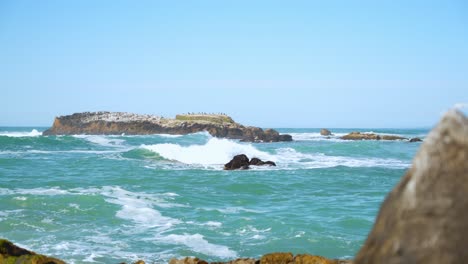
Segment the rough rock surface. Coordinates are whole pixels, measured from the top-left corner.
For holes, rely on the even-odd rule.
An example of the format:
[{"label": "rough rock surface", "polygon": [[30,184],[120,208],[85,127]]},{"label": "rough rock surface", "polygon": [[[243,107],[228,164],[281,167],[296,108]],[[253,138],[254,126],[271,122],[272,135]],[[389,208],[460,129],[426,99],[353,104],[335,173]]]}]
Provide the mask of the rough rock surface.
[{"label": "rough rock surface", "polygon": [[381,135],[373,133],[372,133],[350,132],[352,133],[350,133],[341,137],[341,139],[346,140],[407,140],[407,138],[398,136],[390,135]]},{"label": "rough rock surface", "polygon": [[321,129],[320,131],[320,135],[324,136],[328,136],[332,135],[331,131],[327,129]]},{"label": "rough rock surface", "polygon": [[249,158],[244,154],[240,154],[235,156],[234,155],[233,159],[224,165],[224,170],[248,169],[250,165],[259,166],[269,165],[270,166],[276,166],[276,163],[272,161],[263,161],[257,158],[252,158],[249,162]]},{"label": "rough rock surface", "polygon": [[374,226],[365,243],[356,256],[355,263],[415,263],[436,264],[465,263],[468,259],[468,140],[468,120],[462,113],[452,110],[446,114],[440,122],[428,135],[414,159],[411,168],[387,197],[382,205]]},{"label": "rough rock surface", "polygon": [[252,142],[267,142],[292,141],[292,136],[285,134],[280,134],[276,131],[271,129],[264,130],[258,127],[244,126],[233,121],[230,117],[225,115],[205,114],[197,114],[177,115],[175,119],[169,119],[157,116],[136,114],[119,112],[86,112],[63,116],[56,117],[52,127],[43,132],[43,135],[96,134],[111,134],[115,135],[126,134],[133,135],[156,134],[171,134],[180,135],[206,131],[215,137],[235,139]]},{"label": "rough rock surface", "polygon": [[241,154],[233,157],[233,159],[224,165],[224,170],[247,169],[248,169],[250,164],[249,159],[245,154]]},{"label": "rough rock surface", "polygon": [[6,263],[31,264],[64,264],[66,263],[56,258],[49,257],[42,255],[36,253],[22,248],[15,245],[9,241],[4,239],[0,239],[0,264]]},{"label": "rough rock surface", "polygon": [[259,259],[247,258],[238,259],[226,262],[209,262],[196,258],[191,258],[189,257],[178,260],[179,259],[174,259],[170,260],[169,264],[234,264],[352,264],[352,261],[346,260],[328,259],[320,256],[305,254],[300,254],[295,256],[291,253],[277,252],[279,253],[273,253],[267,254],[263,256]]}]

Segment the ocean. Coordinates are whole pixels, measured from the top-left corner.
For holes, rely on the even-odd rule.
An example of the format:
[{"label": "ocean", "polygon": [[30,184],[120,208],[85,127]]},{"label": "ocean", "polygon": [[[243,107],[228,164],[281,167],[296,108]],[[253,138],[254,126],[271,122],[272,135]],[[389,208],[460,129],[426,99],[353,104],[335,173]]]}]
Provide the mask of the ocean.
[{"label": "ocean", "polygon": [[[362,245],[372,226],[380,205],[385,197],[409,167],[412,159],[421,143],[409,143],[405,141],[343,141],[337,137],[355,130],[424,138],[429,129],[329,129],[336,135],[328,139],[320,136],[319,129],[276,129],[293,136],[294,142],[264,143],[245,143],[234,140],[213,138],[207,132],[181,136],[167,135],[129,136],[80,135],[68,136],[42,136],[43,127],[22,128],[4,127],[0,130],[0,238],[6,238],[18,245],[40,253],[57,257],[69,263],[127,263],[141,258],[149,263],[167,263],[169,259],[193,256],[210,261],[220,261],[243,257],[256,257],[272,252],[306,253],[334,258],[352,258]],[[242,154],[276,162],[277,167],[255,167],[250,170],[224,172],[223,167],[235,154]]]}]

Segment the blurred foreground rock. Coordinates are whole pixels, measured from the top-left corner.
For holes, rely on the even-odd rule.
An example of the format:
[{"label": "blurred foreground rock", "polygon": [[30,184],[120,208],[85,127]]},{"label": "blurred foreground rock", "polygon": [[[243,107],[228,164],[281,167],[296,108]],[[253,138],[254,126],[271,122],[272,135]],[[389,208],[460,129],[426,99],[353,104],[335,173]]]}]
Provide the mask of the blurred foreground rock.
[{"label": "blurred foreground rock", "polygon": [[460,112],[453,110],[446,114],[440,122],[429,134],[415,157],[411,168],[387,197],[382,205],[374,226],[364,245],[356,256],[355,263],[361,264],[368,263],[416,263],[433,264],[468,263],[468,123],[468,119]]}]

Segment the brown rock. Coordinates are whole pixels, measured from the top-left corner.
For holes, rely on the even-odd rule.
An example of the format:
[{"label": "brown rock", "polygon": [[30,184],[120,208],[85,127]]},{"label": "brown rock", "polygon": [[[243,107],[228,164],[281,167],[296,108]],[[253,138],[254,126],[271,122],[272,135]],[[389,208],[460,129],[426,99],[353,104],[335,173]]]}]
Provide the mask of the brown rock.
[{"label": "brown rock", "polygon": [[413,263],[436,264],[465,263],[468,258],[468,141],[468,120],[462,113],[452,110],[446,114],[440,122],[431,132],[426,139],[415,157],[411,168],[386,198],[377,217],[376,222],[365,243],[356,256],[355,263]]},{"label": "brown rock", "polygon": [[372,133],[350,132],[352,133],[350,133],[341,137],[341,139],[346,140],[394,140],[405,140],[406,138],[398,136],[390,135],[381,135],[373,133]]},{"label": "brown rock", "polygon": [[215,137],[235,139],[240,139],[244,141],[259,142],[267,142],[292,141],[292,136],[285,134],[279,134],[276,130],[270,129],[264,130],[258,127],[244,126],[236,122],[228,116],[219,114],[199,114],[177,115],[175,119],[163,118],[158,116],[137,114],[121,112],[84,112],[70,115],[56,117],[52,127],[43,132],[43,135],[95,134],[118,135],[122,134],[135,135],[158,134],[170,134],[181,135],[199,132],[206,131]]},{"label": "brown rock", "polygon": [[269,253],[271,254],[267,254],[261,257],[260,262],[260,264],[288,264],[293,263],[294,258],[292,253]]},{"label": "brown rock", "polygon": [[209,263],[205,261],[198,258],[187,257],[179,260],[177,259],[171,259],[169,262],[169,264],[207,264]]},{"label": "brown rock", "polygon": [[327,129],[321,129],[320,131],[320,135],[324,136],[328,136],[332,135],[331,131]]},{"label": "brown rock", "polygon": [[258,264],[260,263],[259,260],[257,260],[250,258],[245,258],[241,259],[237,259],[233,261],[226,263],[229,264]]},{"label": "brown rock", "polygon": [[338,262],[334,260],[332,260],[319,256],[304,254],[298,254],[300,255],[296,255],[294,259],[294,264],[337,264]]},{"label": "brown rock", "polygon": [[408,139],[403,137],[398,136],[390,135],[382,135],[381,138],[383,140],[403,140]]},{"label": "brown rock", "polygon": [[4,239],[0,239],[0,263],[5,263],[6,264],[10,263],[14,264],[18,263],[19,264],[66,264],[63,261],[55,258],[49,257],[35,253],[35,252],[24,249],[15,245],[9,241]]}]

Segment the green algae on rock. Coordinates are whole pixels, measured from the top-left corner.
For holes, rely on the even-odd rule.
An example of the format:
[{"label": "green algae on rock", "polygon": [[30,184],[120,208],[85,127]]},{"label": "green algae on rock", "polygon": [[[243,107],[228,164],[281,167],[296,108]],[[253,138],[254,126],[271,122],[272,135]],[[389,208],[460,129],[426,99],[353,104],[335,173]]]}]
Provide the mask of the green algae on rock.
[{"label": "green algae on rock", "polygon": [[65,262],[61,260],[54,258],[42,255],[22,248],[15,245],[11,242],[4,239],[0,239],[0,264],[65,264]]}]

